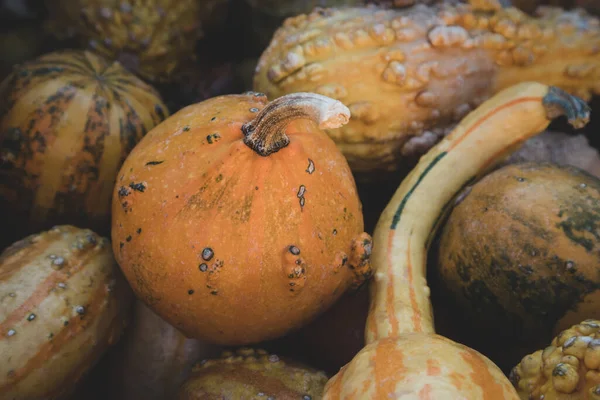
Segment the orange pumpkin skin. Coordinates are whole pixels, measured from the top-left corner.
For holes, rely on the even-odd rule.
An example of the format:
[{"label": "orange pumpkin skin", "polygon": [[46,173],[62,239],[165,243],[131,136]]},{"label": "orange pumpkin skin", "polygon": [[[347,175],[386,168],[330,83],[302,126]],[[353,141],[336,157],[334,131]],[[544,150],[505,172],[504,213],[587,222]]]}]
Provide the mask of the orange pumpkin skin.
[{"label": "orange pumpkin skin", "polygon": [[48,229],[56,224],[69,224],[89,228],[100,234],[109,234],[112,189],[120,166],[129,152],[141,137],[169,114],[157,92],[117,63],[109,62],[93,53],[81,51],[51,52],[17,67],[14,72],[0,86],[0,218],[12,225],[10,242],[31,233]]},{"label": "orange pumpkin skin", "polygon": [[396,338],[385,338],[366,346],[354,357],[353,361],[342,368],[339,373],[329,380],[326,386],[324,400],[349,400],[402,398],[402,395],[417,395],[419,399],[454,399],[519,400],[514,390],[500,369],[484,356],[472,349],[435,334],[409,333]]},{"label": "orange pumpkin skin", "polygon": [[335,302],[353,283],[357,284],[370,275],[370,236],[363,232],[362,212],[354,181],[346,161],[329,137],[308,119],[293,119],[285,129],[290,144],[267,156],[260,156],[243,142],[242,124],[252,121],[268,102],[264,95],[257,93],[216,97],[182,109],[150,132],[131,152],[120,171],[113,198],[112,244],[118,262],[137,295],[157,313],[188,336],[226,345],[248,344],[277,337],[306,323]]}]

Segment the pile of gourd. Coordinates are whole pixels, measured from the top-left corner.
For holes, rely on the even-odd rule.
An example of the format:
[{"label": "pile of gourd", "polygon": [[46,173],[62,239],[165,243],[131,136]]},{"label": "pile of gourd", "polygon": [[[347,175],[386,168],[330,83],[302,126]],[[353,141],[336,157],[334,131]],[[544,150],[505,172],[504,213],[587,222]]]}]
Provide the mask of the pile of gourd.
[{"label": "pile of gourd", "polygon": [[68,0],[37,2],[2,0],[0,10],[0,220],[0,400],[83,399],[600,399],[600,160],[595,113],[600,92],[600,21],[596,2],[474,0],[318,1],[282,0]]}]

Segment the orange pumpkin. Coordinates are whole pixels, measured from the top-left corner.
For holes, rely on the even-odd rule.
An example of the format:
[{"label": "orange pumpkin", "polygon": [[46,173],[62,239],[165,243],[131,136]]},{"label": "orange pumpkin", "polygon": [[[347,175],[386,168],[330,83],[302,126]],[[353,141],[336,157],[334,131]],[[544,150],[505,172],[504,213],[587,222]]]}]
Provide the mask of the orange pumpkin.
[{"label": "orange pumpkin", "polygon": [[251,92],[241,95],[219,96],[182,109],[150,132],[131,152],[120,171],[114,193],[112,235],[117,260],[138,297],[163,318],[188,336],[226,345],[248,344],[277,337],[308,322],[331,305],[352,285],[358,285],[370,276],[371,237],[363,232],[363,216],[353,177],[346,161],[333,142],[320,128],[340,125],[348,121],[350,111],[340,102],[321,95],[301,93],[285,96],[269,103],[263,94]]},{"label": "orange pumpkin", "polygon": [[374,233],[373,265],[375,273],[371,288],[371,303],[365,331],[366,346],[326,384],[324,400],[382,399],[414,396],[423,399],[473,399],[506,400],[519,398],[515,390],[499,368],[483,355],[474,350],[436,334],[426,278],[426,253],[434,233],[453,198],[470,179],[475,179],[528,138],[544,130],[552,118],[564,112],[575,126],[582,126],[589,118],[589,110],[582,101],[558,89],[537,83],[524,83],[502,91],[485,102],[463,120],[454,131],[426,154],[411,173],[403,181],[380,217]]}]

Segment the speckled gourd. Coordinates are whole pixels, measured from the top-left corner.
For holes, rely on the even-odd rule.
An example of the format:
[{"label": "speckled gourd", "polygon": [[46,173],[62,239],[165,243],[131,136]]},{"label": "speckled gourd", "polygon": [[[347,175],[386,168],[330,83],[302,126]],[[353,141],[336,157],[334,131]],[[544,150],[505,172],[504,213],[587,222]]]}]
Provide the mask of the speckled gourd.
[{"label": "speckled gourd", "polygon": [[327,381],[327,376],[322,372],[277,355],[269,353],[261,349],[245,348],[240,348],[236,350],[224,352],[220,358],[204,360],[197,365],[188,379],[181,387],[177,400],[208,400],[237,399],[258,400],[273,399],[321,400],[324,387]]},{"label": "speckled gourd", "polygon": [[60,36],[75,36],[83,46],[108,58],[120,61],[124,66],[146,78],[156,81],[168,80],[179,63],[193,56],[195,43],[202,33],[202,22],[209,22],[215,7],[227,0],[131,0],[127,1],[115,0],[45,0],[51,17],[48,23],[49,30]]},{"label": "speckled gourd", "polygon": [[119,173],[113,194],[112,239],[116,258],[138,297],[159,315],[188,336],[223,345],[243,345],[275,338],[302,326],[330,307],[343,293],[370,277],[371,238],[364,230],[362,208],[353,176],[343,156],[322,129],[346,123],[350,113],[342,103],[321,95],[310,93],[295,93],[269,102],[264,93],[250,93],[215,97],[182,109],[149,132],[128,156]]},{"label": "speckled gourd", "polygon": [[0,254],[0,352],[2,359],[0,366],[0,398],[13,400],[64,399],[73,391],[80,380],[95,364],[110,346],[117,341],[128,322],[130,307],[133,296],[115,261],[108,239],[100,237],[90,230],[67,226],[58,226],[48,231],[29,236],[15,243]]},{"label": "speckled gourd", "polygon": [[144,134],[167,116],[168,112],[157,92],[116,62],[109,62],[96,54],[86,51],[58,51],[46,54],[16,67],[13,72],[0,86],[0,218],[12,228],[2,232],[11,242],[26,235],[47,229],[57,224],[70,224],[89,228],[100,234],[109,234],[111,198],[118,170],[126,156]]},{"label": "speckled gourd", "polygon": [[566,400],[579,399],[596,400],[600,399],[600,320],[587,319],[561,332],[553,339],[548,347],[523,357],[520,363],[511,370],[510,379],[518,391],[521,400]]},{"label": "speckled gourd", "polygon": [[384,9],[373,7],[317,10],[309,14],[287,19],[259,60],[254,81],[254,89],[275,97],[297,91],[312,91],[340,100],[351,109],[352,119],[344,127],[326,130],[347,158],[353,172],[373,178],[373,171],[394,170],[403,162],[411,163],[447,133],[454,124],[480,103],[498,91],[519,82],[534,80],[560,87],[584,99],[600,91],[600,54],[596,51],[600,43],[600,21],[578,10],[566,11],[556,8],[544,8],[534,19],[515,8],[482,10],[480,6],[445,1],[432,6],[418,5],[405,9]]}]

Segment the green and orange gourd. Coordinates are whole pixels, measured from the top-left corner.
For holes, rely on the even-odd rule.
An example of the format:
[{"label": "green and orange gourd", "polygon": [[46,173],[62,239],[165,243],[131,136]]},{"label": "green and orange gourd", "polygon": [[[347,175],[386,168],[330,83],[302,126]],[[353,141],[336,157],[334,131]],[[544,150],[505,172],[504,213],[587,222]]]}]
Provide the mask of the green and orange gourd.
[{"label": "green and orange gourd", "polygon": [[[461,312],[459,319],[472,326],[460,333],[461,340],[485,353],[506,371],[527,353],[544,346],[558,333],[586,318],[600,319],[600,276],[598,272],[600,242],[595,234],[600,228],[600,180],[575,167],[544,162],[526,162],[505,166],[487,175],[464,191],[460,202],[454,206],[441,232],[434,271],[440,281],[438,295]],[[498,347],[497,342],[511,343],[510,348]]]},{"label": "green and orange gourd", "polygon": [[499,368],[487,358],[474,350],[436,334],[425,271],[427,252],[432,236],[453,199],[463,186],[479,177],[528,138],[544,130],[553,118],[566,113],[570,123],[577,127],[584,125],[589,117],[589,109],[582,100],[567,94],[559,89],[538,83],[528,82],[505,89],[481,105],[464,119],[453,132],[423,156],[413,171],[404,179],[382,214],[374,233],[374,279],[372,283],[371,304],[365,331],[366,345],[326,386],[324,400],[378,399],[407,396],[411,398],[429,399],[478,398],[505,400],[519,398],[515,390]]},{"label": "green and orange gourd", "polygon": [[117,260],[138,297],[159,315],[187,336],[227,345],[255,343],[282,335],[305,324],[332,305],[349,287],[358,285],[370,276],[371,237],[363,231],[362,208],[348,164],[333,142],[321,129],[346,123],[349,117],[349,110],[338,101],[317,94],[297,93],[269,102],[264,94],[251,93],[216,97],[180,110],[146,135],[129,155],[118,175],[113,198],[113,247]]},{"label": "green and orange gourd", "polygon": [[88,51],[58,51],[44,55],[16,67],[12,74],[0,85],[0,216],[13,228],[4,232],[10,242],[29,234],[47,229],[57,224],[70,224],[87,227],[101,234],[109,234],[111,198],[117,172],[126,156],[143,135],[167,116],[168,111],[156,91],[116,62],[110,62]]}]

